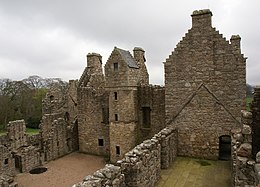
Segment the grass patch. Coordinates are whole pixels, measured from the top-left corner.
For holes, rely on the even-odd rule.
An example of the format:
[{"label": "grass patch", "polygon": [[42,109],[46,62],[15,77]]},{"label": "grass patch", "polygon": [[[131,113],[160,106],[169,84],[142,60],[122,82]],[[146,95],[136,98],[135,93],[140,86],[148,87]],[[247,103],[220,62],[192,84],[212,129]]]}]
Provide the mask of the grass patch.
[{"label": "grass patch", "polygon": [[212,164],[204,160],[199,160],[195,162],[199,163],[201,166],[208,166]]},{"label": "grass patch", "polygon": [[26,133],[30,135],[40,134],[39,133],[39,131],[40,129],[26,128]]},{"label": "grass patch", "polygon": [[247,97],[246,100],[246,109],[247,111],[251,111],[251,105],[253,98],[249,97]]},{"label": "grass patch", "polygon": [[[26,128],[26,134],[32,135],[39,134],[39,130],[41,129]],[[6,131],[2,130],[0,130],[0,136],[6,135],[8,133]]]},{"label": "grass patch", "polygon": [[0,136],[6,135],[8,133],[6,131],[2,131],[1,129],[0,134]]}]

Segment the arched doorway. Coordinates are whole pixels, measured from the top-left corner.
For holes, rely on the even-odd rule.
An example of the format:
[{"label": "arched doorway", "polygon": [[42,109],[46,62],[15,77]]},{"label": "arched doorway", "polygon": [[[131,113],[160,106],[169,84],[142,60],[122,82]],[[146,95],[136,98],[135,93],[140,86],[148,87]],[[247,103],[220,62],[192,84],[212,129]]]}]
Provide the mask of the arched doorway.
[{"label": "arched doorway", "polygon": [[220,136],[219,139],[219,160],[231,160],[231,136],[227,135],[222,135],[224,136]]}]

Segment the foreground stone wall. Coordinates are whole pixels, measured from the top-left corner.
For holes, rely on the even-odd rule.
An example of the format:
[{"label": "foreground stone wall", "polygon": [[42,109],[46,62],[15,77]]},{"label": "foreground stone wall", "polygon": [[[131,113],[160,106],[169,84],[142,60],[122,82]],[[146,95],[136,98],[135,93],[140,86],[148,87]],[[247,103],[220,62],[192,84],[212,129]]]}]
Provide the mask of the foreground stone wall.
[{"label": "foreground stone wall", "polygon": [[177,133],[175,129],[171,127],[167,127],[150,139],[143,142],[127,153],[126,153],[124,159],[117,161],[116,166],[110,164],[105,166],[106,167],[97,171],[92,175],[87,176],[83,181],[77,184],[73,185],[73,187],[93,186],[97,186],[101,187],[105,186],[122,187],[128,186],[129,187],[150,187],[154,186],[159,181],[161,168],[168,168],[169,166],[174,160],[177,154]]},{"label": "foreground stone wall", "polygon": [[253,96],[254,96],[251,107],[252,109],[252,121],[253,119],[252,125],[252,129],[253,133],[252,138],[252,142],[253,158],[255,158],[257,153],[260,151],[260,86],[254,88],[254,92]]},{"label": "foreground stone wall", "polygon": [[232,156],[232,182],[233,180],[232,186],[236,186],[253,185],[255,184],[255,178],[254,167],[255,161],[251,158],[252,148],[252,144],[251,146],[252,141],[251,136],[252,131],[251,130],[252,116],[251,112],[243,111],[242,112],[242,117],[243,127],[241,128],[236,128],[232,130],[232,152],[231,150]]},{"label": "foreground stone wall", "polygon": [[259,111],[260,105],[259,98],[260,100],[259,88],[255,88],[255,91],[253,95],[253,100],[251,110],[252,112],[242,111],[242,124],[243,124],[241,128],[232,129],[232,186],[244,186],[248,185],[255,186],[260,186],[260,160],[259,141],[260,137],[259,130],[259,120],[260,115]]}]

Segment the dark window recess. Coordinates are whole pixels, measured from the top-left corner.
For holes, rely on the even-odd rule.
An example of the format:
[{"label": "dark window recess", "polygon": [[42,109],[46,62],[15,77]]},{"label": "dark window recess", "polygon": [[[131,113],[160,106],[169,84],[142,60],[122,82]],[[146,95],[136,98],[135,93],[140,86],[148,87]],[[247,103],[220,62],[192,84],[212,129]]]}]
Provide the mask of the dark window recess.
[{"label": "dark window recess", "polygon": [[114,92],[114,97],[116,101],[118,99],[118,95],[117,92]]},{"label": "dark window recess", "polygon": [[107,124],[108,122],[109,124],[109,108],[102,108],[102,122]]},{"label": "dark window recess", "polygon": [[120,146],[116,146],[116,154],[119,155],[120,155]]},{"label": "dark window recess", "polygon": [[118,63],[114,63],[114,71],[118,71]]},{"label": "dark window recess", "polygon": [[7,165],[9,160],[8,159],[7,157],[4,161],[4,164]]},{"label": "dark window recess", "polygon": [[52,101],[54,100],[54,96],[52,95],[49,97],[51,102]]},{"label": "dark window recess", "polygon": [[118,114],[115,114],[115,121],[118,121]]},{"label": "dark window recess", "polygon": [[69,121],[70,120],[70,116],[68,112],[66,112],[64,116],[65,121]]},{"label": "dark window recess", "polygon": [[150,107],[142,107],[142,111],[143,115],[142,117],[143,117],[142,123],[143,121],[143,128],[150,128],[151,126],[151,113],[150,115],[151,111]]},{"label": "dark window recess", "polygon": [[100,146],[104,146],[104,140],[102,139],[98,139],[98,145]]}]

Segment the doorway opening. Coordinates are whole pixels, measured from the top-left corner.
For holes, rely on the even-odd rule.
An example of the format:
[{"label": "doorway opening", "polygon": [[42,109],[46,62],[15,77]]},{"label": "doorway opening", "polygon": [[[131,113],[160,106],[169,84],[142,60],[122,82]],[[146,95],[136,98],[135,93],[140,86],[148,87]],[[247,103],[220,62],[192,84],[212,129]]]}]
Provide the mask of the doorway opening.
[{"label": "doorway opening", "polygon": [[22,161],[21,156],[17,155],[14,156],[15,160],[15,167],[17,172],[22,173]]},{"label": "doorway opening", "polygon": [[219,139],[219,160],[231,160],[231,136],[227,135],[222,135],[224,136],[220,136]]}]

